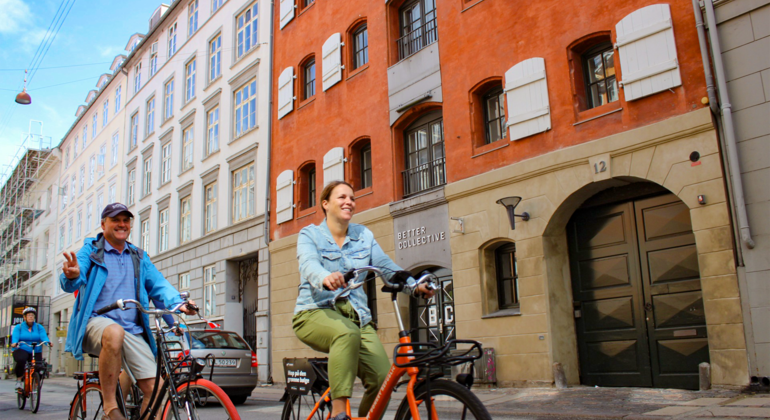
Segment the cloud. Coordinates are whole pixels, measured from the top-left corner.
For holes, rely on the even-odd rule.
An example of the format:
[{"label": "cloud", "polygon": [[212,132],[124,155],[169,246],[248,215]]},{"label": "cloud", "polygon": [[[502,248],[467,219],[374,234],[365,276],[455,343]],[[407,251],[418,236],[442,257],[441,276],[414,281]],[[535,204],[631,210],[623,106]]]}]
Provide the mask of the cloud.
[{"label": "cloud", "polygon": [[23,28],[27,29],[32,20],[32,15],[28,6],[21,0],[0,0],[0,34],[12,34],[19,31]]}]

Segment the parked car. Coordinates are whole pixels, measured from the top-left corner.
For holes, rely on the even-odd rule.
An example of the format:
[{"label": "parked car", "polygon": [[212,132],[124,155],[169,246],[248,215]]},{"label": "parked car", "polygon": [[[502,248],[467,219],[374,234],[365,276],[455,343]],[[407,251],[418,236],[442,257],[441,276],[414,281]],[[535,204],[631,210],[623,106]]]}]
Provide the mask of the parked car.
[{"label": "parked car", "polygon": [[[206,358],[210,353],[213,357],[213,362],[210,358],[208,365],[201,373],[204,378],[208,379],[211,373],[211,365],[214,365],[212,381],[222,388],[228,395],[234,404],[242,404],[257,385],[257,371],[258,363],[256,354],[238,333],[232,331],[208,330],[193,330],[189,332],[191,339],[190,347],[192,356],[198,358]],[[177,341],[182,339],[170,332],[166,339]],[[173,353],[171,357],[177,357]]]}]

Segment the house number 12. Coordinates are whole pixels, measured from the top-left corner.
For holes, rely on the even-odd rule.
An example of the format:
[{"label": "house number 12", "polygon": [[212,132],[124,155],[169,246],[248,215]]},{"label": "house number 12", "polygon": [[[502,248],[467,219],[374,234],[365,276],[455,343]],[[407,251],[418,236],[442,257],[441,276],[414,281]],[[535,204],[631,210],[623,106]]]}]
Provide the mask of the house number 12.
[{"label": "house number 12", "polygon": [[606,171],[607,170],[607,166],[605,161],[602,160],[595,163],[594,164],[595,174],[598,174]]}]

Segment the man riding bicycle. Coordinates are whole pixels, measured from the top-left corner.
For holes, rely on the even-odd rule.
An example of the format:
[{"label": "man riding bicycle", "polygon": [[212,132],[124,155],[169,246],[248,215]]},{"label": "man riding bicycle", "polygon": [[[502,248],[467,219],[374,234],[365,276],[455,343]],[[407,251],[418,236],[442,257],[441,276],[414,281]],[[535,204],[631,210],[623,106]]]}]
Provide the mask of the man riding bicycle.
[{"label": "man riding bicycle", "polygon": [[[182,302],[179,292],[168,282],[152,263],[146,252],[128,242],[133,216],[126,206],[120,203],[112,203],[104,208],[101,219],[102,233],[95,238],[87,238],[78,253],[64,253],[65,260],[60,277],[61,288],[67,292],[79,291],[74,304],[65,350],[72,353],[77,360],[83,360],[83,351],[99,356],[99,370],[103,396],[105,419],[125,419],[118,407],[116,396],[117,379],[122,365],[132,375],[144,395],[148,397],[152,394],[156,368],[155,357],[157,350],[151,337],[149,318],[135,309],[112,311],[100,316],[95,313],[98,309],[113,303],[119,299],[136,299],[148,308],[150,299],[158,300],[170,308]],[[181,311],[189,315],[196,312],[183,304]],[[150,398],[144,398],[142,412],[146,407]]]},{"label": "man riding bicycle", "polygon": [[37,362],[42,361],[42,348],[38,346],[34,349],[29,345],[24,343],[46,343],[50,347],[51,345],[44,327],[40,324],[36,322],[36,309],[32,307],[28,307],[23,310],[24,322],[16,325],[13,330],[11,347],[14,348],[13,355],[16,365],[14,371],[17,377],[16,389],[22,389],[26,362],[33,359]]}]

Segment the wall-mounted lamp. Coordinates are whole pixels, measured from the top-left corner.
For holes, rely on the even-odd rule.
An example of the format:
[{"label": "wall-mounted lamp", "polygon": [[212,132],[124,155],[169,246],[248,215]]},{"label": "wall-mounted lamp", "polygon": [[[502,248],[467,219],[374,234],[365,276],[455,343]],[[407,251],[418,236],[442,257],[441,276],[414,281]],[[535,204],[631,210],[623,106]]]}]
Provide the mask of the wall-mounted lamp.
[{"label": "wall-mounted lamp", "polygon": [[521,214],[515,214],[515,209],[517,205],[521,202],[522,198],[518,196],[513,196],[500,199],[495,202],[502,205],[506,208],[511,228],[511,230],[515,230],[515,217],[521,217],[523,221],[528,221],[530,217],[529,213],[525,212]]},{"label": "wall-mounted lamp", "polygon": [[27,70],[25,70],[24,86],[23,91],[16,95],[15,102],[23,105],[27,105],[31,104],[31,99],[30,95],[26,92],[26,82],[27,82],[26,78]]}]

